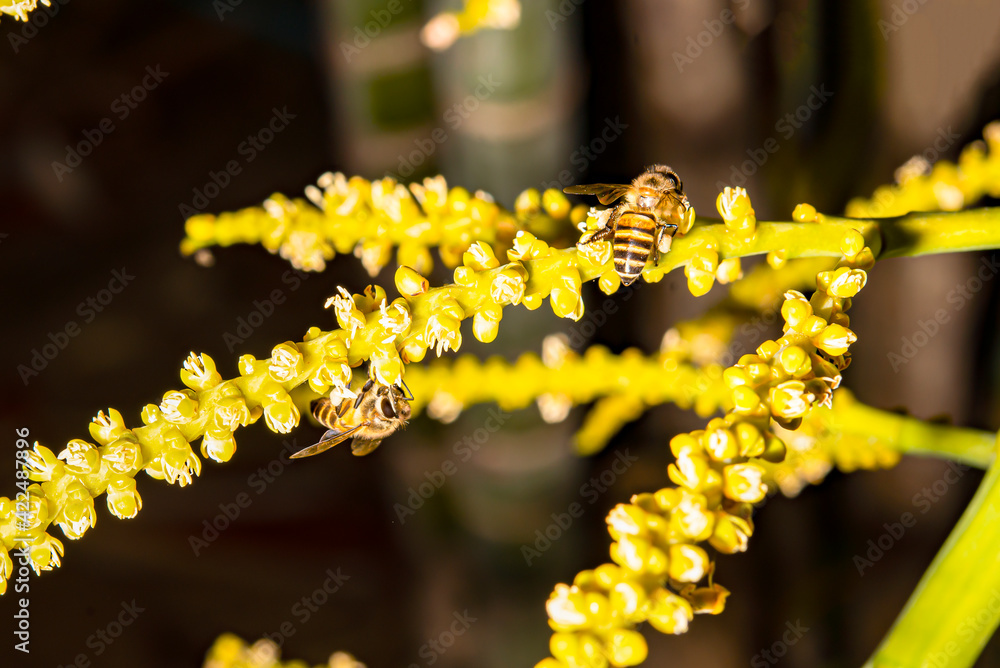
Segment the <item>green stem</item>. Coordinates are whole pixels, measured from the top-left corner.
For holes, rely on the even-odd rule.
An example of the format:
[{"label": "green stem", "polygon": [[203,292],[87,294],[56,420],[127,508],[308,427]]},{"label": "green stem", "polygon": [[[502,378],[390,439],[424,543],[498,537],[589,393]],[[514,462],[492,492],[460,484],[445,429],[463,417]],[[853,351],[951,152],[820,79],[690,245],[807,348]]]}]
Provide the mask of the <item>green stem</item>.
[{"label": "green stem", "polygon": [[887,442],[902,454],[923,455],[953,460],[976,468],[985,469],[992,463],[996,452],[996,435],[990,432],[941,424],[930,423],[919,419],[873,408],[851,399],[835,401],[832,427],[845,433],[868,435]]},{"label": "green stem", "polygon": [[720,259],[748,256],[783,250],[787,259],[843,255],[840,246],[845,233],[852,228],[863,234],[877,259],[1000,248],[1000,208],[979,208],[947,213],[933,212],[916,212],[893,218],[857,219],[823,215],[820,223],[758,222],[754,238],[747,243],[728,233],[720,220],[699,216],[691,231],[675,239],[670,251],[661,258],[659,265],[666,272],[686,264],[696,252],[707,244],[716,245]]},{"label": "green stem", "polygon": [[865,668],[893,668],[946,665],[952,668],[972,666],[1000,622],[1000,531],[997,524],[997,515],[1000,502],[1000,463],[993,461],[974,498],[925,574],[896,622]]},{"label": "green stem", "polygon": [[883,238],[883,251],[879,258],[914,256],[947,252],[992,249],[997,248],[1000,237],[1000,208],[981,208],[949,213],[922,213],[881,220],[879,225]]}]

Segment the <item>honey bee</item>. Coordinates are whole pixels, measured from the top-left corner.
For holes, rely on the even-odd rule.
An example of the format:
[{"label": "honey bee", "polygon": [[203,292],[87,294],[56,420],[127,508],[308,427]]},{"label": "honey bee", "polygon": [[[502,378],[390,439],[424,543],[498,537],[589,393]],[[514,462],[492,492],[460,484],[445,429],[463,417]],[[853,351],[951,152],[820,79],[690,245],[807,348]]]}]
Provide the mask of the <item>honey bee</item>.
[{"label": "honey bee", "polygon": [[328,429],[319,442],[293,454],[290,458],[303,458],[321,453],[349,438],[353,438],[350,451],[356,456],[364,456],[375,450],[383,439],[405,426],[411,414],[409,401],[414,397],[398,386],[376,385],[373,380],[367,380],[355,399],[347,398],[335,405],[327,396],[311,402],[312,414],[317,421]]},{"label": "honey bee", "polygon": [[587,233],[579,240],[578,245],[610,239],[612,240],[615,271],[625,286],[630,285],[639,275],[655,249],[654,261],[669,250],[673,236],[688,217],[691,208],[679,177],[669,166],[653,165],[634,180],[631,185],[611,184],[576,185],[563,189],[566,193],[596,195],[601,204],[608,206],[620,199],[620,203],[609,210],[598,229]]}]

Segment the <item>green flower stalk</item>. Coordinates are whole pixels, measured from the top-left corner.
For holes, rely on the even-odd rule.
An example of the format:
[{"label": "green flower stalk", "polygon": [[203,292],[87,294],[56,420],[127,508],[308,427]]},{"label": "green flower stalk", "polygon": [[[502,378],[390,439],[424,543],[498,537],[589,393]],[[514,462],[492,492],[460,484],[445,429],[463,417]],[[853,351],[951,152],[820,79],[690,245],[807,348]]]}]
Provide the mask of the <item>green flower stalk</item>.
[{"label": "green flower stalk", "polygon": [[499,255],[508,250],[517,232],[524,230],[550,240],[567,237],[572,226],[586,217],[587,207],[572,208],[562,192],[527,190],[518,198],[513,213],[500,208],[486,192],[470,193],[462,187],[449,188],[441,175],[405,186],[389,178],[374,181],[327,172],[305,190],[306,199],[290,199],[276,193],[261,206],[230,213],[197,215],[187,220],[181,250],[184,255],[193,255],[214,245],[225,246],[238,243],[260,244],[290,262],[296,269],[321,272],[337,253],[356,255],[373,278],[391,260],[393,247],[397,247],[397,262],[425,275],[434,267],[429,247],[437,247],[446,266],[453,268],[461,264],[462,254],[476,241],[489,243]]},{"label": "green flower stalk", "polygon": [[442,51],[453,45],[459,38],[469,36],[483,29],[493,29],[508,30],[516,28],[520,23],[521,9],[520,0],[465,0],[463,9],[456,12],[442,12],[430,20],[421,31],[421,40],[425,46],[437,51]]},{"label": "green flower stalk", "polygon": [[[232,634],[223,634],[213,644],[206,656],[203,668],[310,668],[308,663],[296,660],[281,661],[279,646],[271,640],[263,639],[256,641],[253,645],[249,645],[240,638]],[[315,668],[365,668],[365,664],[358,661],[352,656],[344,652],[335,652],[329,658],[326,664]]]}]

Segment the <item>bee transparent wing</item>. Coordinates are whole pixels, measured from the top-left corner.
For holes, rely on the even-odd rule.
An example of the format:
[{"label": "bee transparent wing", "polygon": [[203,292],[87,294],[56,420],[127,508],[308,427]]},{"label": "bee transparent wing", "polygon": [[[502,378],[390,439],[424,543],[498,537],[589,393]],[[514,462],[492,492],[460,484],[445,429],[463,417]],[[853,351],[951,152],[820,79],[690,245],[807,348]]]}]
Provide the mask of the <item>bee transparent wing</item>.
[{"label": "bee transparent wing", "polygon": [[577,185],[564,188],[564,192],[569,194],[590,195],[596,195],[600,203],[607,206],[624,196],[630,190],[631,186],[619,184],[589,184],[587,185]]},{"label": "bee transparent wing", "polygon": [[331,429],[327,431],[319,442],[303,449],[290,456],[291,459],[302,458],[319,454],[331,448],[349,438],[366,424],[365,423],[344,431],[335,429]]},{"label": "bee transparent wing", "polygon": [[383,439],[369,440],[354,439],[351,446],[352,454],[356,456],[364,456],[369,454],[375,450],[379,446]]}]

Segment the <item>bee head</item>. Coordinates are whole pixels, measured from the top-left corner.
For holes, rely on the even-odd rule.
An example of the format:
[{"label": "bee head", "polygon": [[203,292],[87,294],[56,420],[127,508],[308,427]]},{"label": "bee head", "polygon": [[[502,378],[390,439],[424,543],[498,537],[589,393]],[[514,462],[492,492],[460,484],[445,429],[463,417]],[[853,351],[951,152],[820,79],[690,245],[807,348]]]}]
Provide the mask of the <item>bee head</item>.
[{"label": "bee head", "polygon": [[643,176],[647,178],[649,182],[641,184],[662,191],[678,191],[683,190],[683,184],[677,174],[669,166],[657,164],[649,167],[646,171]]},{"label": "bee head", "polygon": [[405,421],[409,419],[411,412],[411,408],[402,391],[399,387],[394,385],[390,388],[384,386],[379,388],[375,404],[375,408],[380,417],[386,420],[393,420],[397,419]]}]

